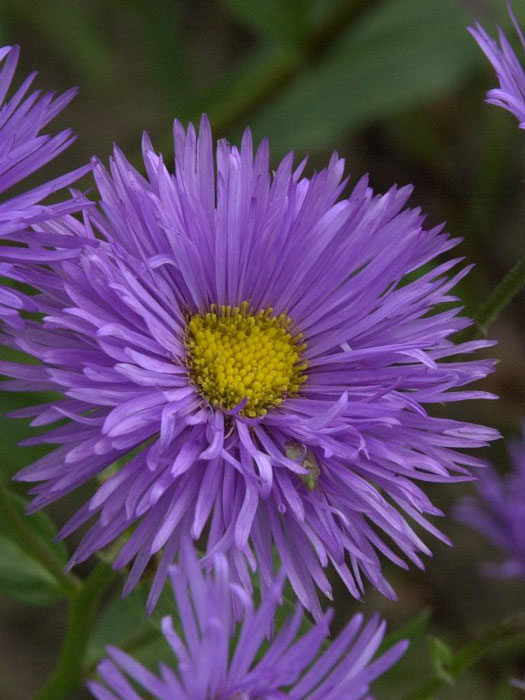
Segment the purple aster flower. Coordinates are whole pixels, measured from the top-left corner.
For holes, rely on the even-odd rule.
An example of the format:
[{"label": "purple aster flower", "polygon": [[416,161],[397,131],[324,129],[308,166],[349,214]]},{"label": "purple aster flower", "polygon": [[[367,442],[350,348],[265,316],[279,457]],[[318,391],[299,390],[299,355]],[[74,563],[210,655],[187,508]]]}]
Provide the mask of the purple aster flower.
[{"label": "purple aster flower", "polygon": [[[498,29],[500,45],[492,39],[480,24],[476,23],[476,27],[470,27],[469,30],[489,60],[495,71],[500,84],[499,88],[490,90],[487,94],[486,102],[502,107],[513,114],[519,120],[519,128],[525,129],[525,71],[502,30]],[[508,10],[523,48],[525,49],[525,39],[521,29],[512,11],[511,4],[507,3]]]},{"label": "purple aster flower", "polygon": [[116,569],[133,564],[124,592],[132,590],[153,555],[158,555],[148,608],[152,610],[185,533],[200,541],[208,565],[217,551],[225,554],[237,579],[250,591],[252,571],[257,569],[263,592],[273,586],[273,546],[300,601],[319,618],[318,588],[331,597],[331,588],[323,569],[331,562],[353,596],[362,595],[365,577],[386,596],[395,593],[382,574],[380,554],[406,569],[408,560],[422,568],[421,553],[431,553],[413,527],[414,523],[446,540],[425,515],[441,515],[416,482],[453,482],[470,478],[469,468],[481,463],[462,449],[482,446],[497,436],[495,430],[428,414],[428,405],[492,396],[465,387],[493,370],[490,360],[465,360],[466,355],[491,343],[483,340],[454,345],[450,336],[468,326],[450,291],[469,268],[449,274],[462,258],[430,263],[458,243],[439,228],[424,229],[422,212],[405,208],[411,187],[393,188],[385,195],[375,195],[364,177],[344,199],[343,161],[334,154],[327,168],[307,179],[289,154],[271,175],[267,141],[253,154],[250,132],[246,130],[240,150],[221,140],[217,147],[215,170],[210,124],[203,118],[200,133],[175,125],[176,166],[172,176],[145,136],[142,149],[148,178],[141,176],[116,149],[109,172],[97,161],[94,169],[103,211],[39,226],[27,250],[15,250],[10,274],[40,290],[26,299],[27,309],[42,313],[42,321],[28,320],[25,330],[5,331],[4,342],[39,359],[41,364],[0,363],[0,371],[14,379],[3,382],[4,391],[62,391],[64,399],[18,411],[14,416],[33,417],[35,427],[68,421],[24,443],[60,446],[19,473],[17,480],[35,482],[31,512],[43,507],[98,476],[105,481],[59,534],[62,538],[93,519],[70,563],[74,566],[133,528],[115,561]]},{"label": "purple aster flower", "polygon": [[489,540],[507,557],[503,563],[484,565],[484,571],[490,575],[504,577],[520,577],[525,579],[525,541],[523,533],[525,532],[525,439],[510,442],[508,446],[513,468],[509,474],[501,477],[493,467],[488,467],[482,471],[476,484],[477,496],[462,499],[458,505],[456,513],[458,519],[484,535]]},{"label": "purple aster flower", "polygon": [[[295,614],[284,622],[280,630],[272,635],[275,614],[279,601],[283,576],[256,610],[250,596],[230,578],[226,558],[219,553],[214,559],[213,574],[203,575],[190,545],[184,553],[184,572],[171,566],[170,573],[183,635],[177,632],[170,615],[162,619],[162,631],[177,660],[176,670],[161,663],[158,677],[120,649],[108,647],[109,658],[99,665],[98,671],[104,685],[94,682],[87,684],[97,700],[139,700],[144,697],[159,700],[209,700],[278,700],[287,698],[317,700],[372,700],[369,691],[370,683],[396,663],[406,650],[408,641],[398,642],[378,658],[372,661],[384,637],[385,623],[376,615],[364,626],[362,614],[355,615],[340,634],[318,655],[327,636],[330,611],[314,626],[298,638],[303,616],[302,606],[297,605]],[[232,596],[242,609],[241,619],[236,627],[232,615]],[[269,644],[260,651],[266,637],[270,638]]]},{"label": "purple aster flower", "polygon": [[[74,97],[76,90],[70,90],[57,98],[53,94],[27,93],[37,73],[30,74],[10,98],[6,100],[15,72],[19,56],[19,46],[7,46],[0,49],[0,197],[0,238],[15,238],[19,241],[25,241],[31,234],[26,231],[27,226],[59,215],[78,210],[81,204],[76,197],[60,204],[45,206],[39,203],[51,194],[72,183],[88,171],[89,165],[54,179],[11,198],[4,198],[4,193],[57,156],[73,142],[74,138],[70,130],[65,130],[53,137],[39,133]],[[23,325],[17,311],[24,305],[15,289],[0,289],[0,313],[6,322],[16,326]],[[10,268],[0,265],[0,275]]]}]

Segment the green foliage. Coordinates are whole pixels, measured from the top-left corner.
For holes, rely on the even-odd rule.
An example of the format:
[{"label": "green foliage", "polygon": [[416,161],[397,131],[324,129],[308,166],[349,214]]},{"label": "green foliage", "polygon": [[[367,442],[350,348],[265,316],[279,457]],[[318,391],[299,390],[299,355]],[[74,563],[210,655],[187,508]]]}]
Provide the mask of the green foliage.
[{"label": "green foliage", "polygon": [[187,42],[181,23],[179,6],[171,0],[156,0],[152,3],[148,0],[125,0],[123,4],[128,5],[135,15],[142,29],[146,59],[151,77],[157,81],[157,91],[162,94],[163,99],[169,104],[169,108],[175,111],[179,109],[182,102],[186,100],[190,84],[188,69]]},{"label": "green foliage", "polygon": [[441,639],[435,636],[431,635],[428,639],[430,650],[430,657],[435,670],[438,676],[448,683],[453,684],[454,680],[449,671],[450,664],[452,663],[454,655],[451,647]]},{"label": "green foliage", "polygon": [[446,685],[453,685],[473,666],[485,656],[495,650],[501,643],[517,637],[522,637],[525,633],[525,613],[517,613],[513,617],[493,625],[474,637],[456,653],[441,640],[435,637],[430,637],[430,649],[434,670],[419,687],[403,696],[405,700],[429,700],[435,697]]},{"label": "green foliage", "polygon": [[513,694],[512,689],[508,681],[503,681],[500,685],[497,690],[494,700],[513,700]]},{"label": "green foliage", "polygon": [[174,615],[176,611],[170,586],[166,586],[153,616],[149,618],[145,618],[145,605],[151,581],[147,581],[139,584],[131,594],[122,600],[118,595],[112,599],[99,615],[91,636],[85,659],[85,672],[90,673],[103,656],[107,645],[114,645],[134,654],[140,661],[147,664],[161,660],[170,661],[169,653],[160,630],[160,622],[164,615]]},{"label": "green foliage", "polygon": [[399,627],[391,627],[384,639],[378,652],[380,654],[384,652],[399,641],[405,639],[410,642],[409,648],[397,664],[374,683],[374,689],[377,697],[387,700],[400,698],[413,683],[415,678],[428,671],[428,650],[422,641],[427,633],[431,618],[431,612],[430,608],[425,608]]},{"label": "green foliage", "polygon": [[35,697],[35,700],[65,700],[71,697],[71,693],[81,684],[82,666],[89,640],[100,605],[101,599],[105,591],[111,584],[115,576],[109,564],[104,561],[99,561],[93,568],[88,576],[76,587],[69,600],[67,622],[64,638],[57,663],[54,670],[48,677],[44,685]]},{"label": "green foliage", "polygon": [[68,0],[49,0],[45,2],[34,2],[30,0],[6,0],[1,9],[8,17],[17,19],[22,17],[39,31],[56,54],[60,54],[81,75],[83,79],[101,85],[111,71],[111,54],[104,39],[101,25],[94,18],[86,3],[79,3]]},{"label": "green foliage", "polygon": [[0,446],[0,484],[7,484],[14,474],[27,465],[45,454],[47,448],[42,446],[22,448],[17,444],[29,435],[28,420],[15,420],[7,418],[6,414],[28,405],[45,401],[44,396],[30,397],[25,394],[10,394],[0,391],[0,431],[1,435]]},{"label": "green foliage", "polygon": [[401,640],[408,640],[412,646],[418,643],[425,633],[430,622],[431,612],[430,608],[425,608],[400,627],[389,632],[384,639],[379,652],[383,652]]},{"label": "green foliage", "polygon": [[457,2],[446,0],[438,3],[415,0],[393,0],[378,5],[355,26],[350,26],[317,64],[304,70],[291,85],[251,120],[257,136],[271,136],[272,148],[281,153],[293,147],[302,152],[328,148],[339,142],[344,133],[365,123],[403,111],[453,90],[467,77],[479,60],[478,51],[464,28],[469,19]]},{"label": "green foliage", "polygon": [[[0,593],[16,598],[26,603],[38,605],[53,605],[65,595],[61,584],[35,556],[32,550],[27,547],[4,509],[0,509]],[[48,516],[41,512],[27,517],[26,522],[37,541],[52,551],[58,562],[65,567],[67,560],[67,552],[63,543],[51,543],[57,530]],[[12,493],[8,497],[13,508],[23,517],[25,501]]]},{"label": "green foliage", "polygon": [[280,0],[262,0],[258,2],[246,2],[246,0],[223,0],[223,4],[233,16],[257,34],[280,43],[287,43],[300,45],[304,43],[306,30],[305,22],[309,4],[308,0],[288,0],[284,2]]},{"label": "green foliage", "polygon": [[468,340],[480,336],[487,336],[489,327],[514,298],[525,286],[525,256],[514,265],[514,266],[494,289],[487,299],[484,300],[474,311],[472,316],[476,324],[464,334],[464,338]]},{"label": "green foliage", "polygon": [[[30,435],[35,435],[38,429],[31,429],[29,425],[30,419],[11,419],[6,416],[20,408],[52,401],[60,396],[58,394],[46,393],[30,393],[2,391],[0,383],[0,432],[1,436],[0,445],[0,484],[7,484],[16,472],[35,460],[41,457],[50,449],[46,446],[35,446],[20,448],[19,443]],[[12,362],[32,363],[36,362],[34,358],[10,348],[0,345],[0,360]],[[4,284],[4,280],[0,278],[0,283]]]}]

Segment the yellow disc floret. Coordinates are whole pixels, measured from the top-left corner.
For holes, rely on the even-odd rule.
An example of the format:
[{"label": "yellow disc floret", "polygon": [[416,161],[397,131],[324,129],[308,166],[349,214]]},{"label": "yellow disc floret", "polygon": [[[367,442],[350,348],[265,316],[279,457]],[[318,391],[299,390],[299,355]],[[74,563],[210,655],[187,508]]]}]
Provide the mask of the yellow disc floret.
[{"label": "yellow disc floret", "polygon": [[307,364],[300,356],[306,347],[300,334],[293,335],[291,331],[291,319],[285,314],[272,316],[273,309],[269,308],[253,313],[248,302],[243,302],[240,307],[211,305],[208,313],[196,313],[189,319],[186,332],[187,362],[192,380],[198,387],[200,392],[211,405],[229,411],[241,405],[240,414],[247,417],[254,417],[266,414],[268,410],[281,404],[286,397],[296,395],[306,378],[305,371]]}]

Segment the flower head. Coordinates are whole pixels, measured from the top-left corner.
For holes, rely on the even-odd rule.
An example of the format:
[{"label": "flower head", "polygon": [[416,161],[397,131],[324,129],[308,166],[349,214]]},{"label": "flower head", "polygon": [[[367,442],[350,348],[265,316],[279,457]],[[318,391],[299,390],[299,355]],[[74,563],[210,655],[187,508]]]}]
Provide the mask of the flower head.
[{"label": "flower head", "polygon": [[[80,209],[80,201],[75,197],[59,204],[44,206],[40,203],[51,194],[72,183],[89,170],[89,165],[11,197],[5,197],[6,192],[56,157],[75,140],[69,128],[52,137],[39,133],[74,97],[76,90],[69,90],[57,98],[53,94],[27,93],[37,73],[31,73],[9,99],[6,98],[14,76],[19,56],[19,46],[4,46],[0,51],[0,238],[15,239],[19,242],[31,241],[32,233],[27,230],[27,226]],[[0,292],[0,314],[7,323],[16,326],[23,325],[18,312],[24,305],[17,290],[2,288]],[[0,275],[12,270],[7,263],[0,264]],[[16,250],[11,256],[16,258]]]},{"label": "flower head", "polygon": [[[525,129],[525,71],[522,64],[515,53],[502,30],[498,30],[500,44],[489,36],[480,24],[476,23],[476,27],[470,27],[469,30],[489,60],[495,71],[500,84],[499,88],[493,89],[488,92],[486,102],[502,107],[514,115],[519,120],[519,128]],[[523,48],[525,49],[525,38],[508,2],[508,10]]]},{"label": "flower head", "polygon": [[484,571],[491,575],[505,577],[520,577],[525,579],[525,540],[523,534],[525,530],[525,439],[509,443],[512,466],[511,472],[502,477],[492,466],[482,470],[476,485],[477,496],[462,499],[457,508],[457,518],[482,534],[498,548],[505,556],[505,561],[500,564],[484,565]]},{"label": "flower head", "polygon": [[[138,700],[146,696],[133,690],[130,681],[138,684],[140,691],[155,700],[209,700],[279,700],[287,698],[317,700],[370,700],[369,687],[373,681],[396,663],[406,650],[408,642],[400,641],[373,661],[384,636],[385,624],[376,614],[365,625],[361,614],[355,615],[340,634],[319,654],[327,636],[330,613],[325,614],[319,622],[298,637],[303,617],[301,606],[297,605],[295,614],[284,622],[280,630],[273,634],[274,619],[280,596],[282,576],[257,610],[247,593],[230,579],[226,558],[222,554],[214,557],[213,574],[202,575],[191,546],[185,548],[182,567],[172,567],[170,573],[183,635],[176,632],[171,616],[163,618],[162,631],[178,662],[175,669],[161,664],[158,677],[127,654],[113,647],[108,648],[109,658],[97,667],[102,683],[91,682],[87,685],[98,700]],[[240,621],[236,626],[232,615],[232,598],[242,609]],[[266,646],[265,637],[271,638]]]},{"label": "flower head", "polygon": [[224,552],[237,579],[249,590],[252,570],[258,570],[263,592],[274,584],[273,546],[300,601],[318,617],[322,616],[316,589],[332,595],[324,569],[331,562],[354,597],[363,594],[365,577],[385,595],[395,595],[382,573],[379,554],[406,568],[405,558],[422,567],[420,553],[430,553],[412,526],[414,522],[444,538],[424,516],[440,514],[415,482],[451,482],[470,478],[468,468],[480,462],[461,449],[481,446],[498,435],[493,430],[427,414],[427,405],[490,396],[464,387],[493,370],[490,360],[466,360],[464,355],[489,344],[486,340],[455,345],[449,337],[471,323],[460,315],[450,291],[467,270],[447,275],[460,259],[429,263],[456,244],[440,227],[424,230],[421,211],[406,209],[409,186],[375,196],[365,178],[341,201],[343,162],[335,155],[326,169],[306,179],[289,154],[271,176],[267,142],[253,154],[250,132],[245,133],[240,150],[220,140],[215,165],[209,123],[203,118],[200,134],[175,125],[176,167],[172,176],[145,136],[143,148],[147,180],[116,149],[109,172],[97,161],[94,171],[101,198],[101,212],[43,225],[28,254],[31,262],[12,263],[17,279],[37,287],[40,294],[27,296],[28,309],[43,313],[43,322],[28,320],[25,330],[6,332],[5,342],[34,356],[41,364],[0,363],[0,371],[14,379],[3,383],[4,390],[60,391],[65,398],[17,412],[39,426],[68,422],[25,442],[59,444],[53,452],[18,473],[17,480],[35,482],[32,510],[38,510],[101,474],[104,483],[61,531],[62,538],[91,519],[95,519],[71,560],[73,566],[133,528],[114,563],[117,568],[133,564],[125,591],[133,589],[153,555],[159,555],[148,607],[152,610],[185,533],[200,541],[209,565],[215,552]]}]

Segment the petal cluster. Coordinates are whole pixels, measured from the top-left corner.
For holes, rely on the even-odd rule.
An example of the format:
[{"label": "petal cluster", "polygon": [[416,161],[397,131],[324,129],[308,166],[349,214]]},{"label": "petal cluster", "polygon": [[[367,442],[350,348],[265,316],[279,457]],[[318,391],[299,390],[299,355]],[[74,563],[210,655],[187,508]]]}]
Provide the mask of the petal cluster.
[{"label": "petal cluster", "polygon": [[[522,63],[515,53],[502,30],[498,29],[499,43],[491,37],[480,24],[476,23],[475,27],[468,28],[495,70],[499,83],[499,88],[492,89],[487,94],[486,102],[503,108],[513,114],[518,120],[520,129],[525,129],[525,71]],[[510,4],[508,4],[508,10],[523,48],[525,49],[525,39],[521,29],[512,11]]]},{"label": "petal cluster", "polygon": [[[306,178],[290,153],[271,173],[267,141],[254,152],[248,130],[239,149],[219,140],[215,155],[209,123],[204,117],[199,132],[175,123],[175,173],[170,172],[146,136],[142,144],[146,178],[116,148],[108,170],[98,161],[93,165],[101,206],[80,221],[70,216],[37,225],[27,246],[4,252],[8,276],[38,290],[22,299],[25,310],[40,314],[29,318],[24,329],[4,329],[3,342],[36,358],[39,364],[0,363],[4,391],[59,391],[64,398],[19,411],[14,415],[33,418],[33,425],[51,427],[25,444],[54,444],[52,452],[18,473],[17,480],[34,482],[32,510],[38,510],[94,479],[97,491],[60,532],[63,538],[90,520],[91,525],[70,562],[74,565],[129,532],[114,565],[131,568],[125,591],[131,591],[154,556],[155,574],[148,606],[152,610],[186,532],[200,542],[209,566],[218,551],[227,557],[233,575],[249,591],[252,571],[257,570],[263,592],[273,588],[275,548],[300,603],[321,618],[318,589],[332,596],[325,568],[332,564],[353,596],[362,596],[366,578],[386,596],[396,595],[382,573],[383,556],[405,568],[409,561],[422,568],[421,555],[431,553],[413,525],[446,539],[426,517],[439,514],[419,483],[464,481],[481,461],[463,450],[485,445],[498,434],[488,428],[430,414],[431,405],[492,396],[467,386],[492,371],[492,361],[466,358],[489,341],[454,344],[453,335],[470,324],[450,291],[469,269],[444,255],[456,244],[440,227],[425,229],[421,210],[406,208],[411,187],[394,187],[382,196],[374,193],[365,177],[345,196],[344,162],[334,154],[327,168]],[[269,309],[288,318],[306,345],[301,354],[306,380],[264,415],[252,417],[210,404],[192,378],[185,344],[189,319],[220,306],[241,308],[246,303],[256,312]]]},{"label": "petal cluster", "polygon": [[483,570],[491,575],[505,577],[520,577],[525,579],[525,540],[523,534],[525,530],[525,439],[509,442],[512,470],[502,477],[493,466],[481,471],[476,486],[476,496],[462,499],[457,508],[457,518],[485,536],[504,556],[503,563],[486,565]]},{"label": "petal cluster", "polygon": [[[27,227],[53,217],[64,215],[77,210],[83,206],[77,196],[59,204],[45,206],[40,203],[50,195],[71,184],[88,171],[89,165],[11,197],[7,194],[9,190],[63,152],[74,140],[71,130],[67,129],[54,136],[42,134],[42,130],[74,97],[76,90],[72,89],[57,97],[52,93],[42,94],[38,91],[30,92],[36,73],[32,72],[8,98],[19,57],[19,46],[0,47],[0,238],[8,238],[23,242],[28,239]],[[23,307],[23,303],[16,290],[1,288],[0,293],[0,314],[7,323],[16,326],[23,325],[18,313]],[[0,262],[0,275],[11,269],[8,264]]]},{"label": "petal cluster", "polygon": [[[215,555],[212,572],[205,576],[199,568],[191,547],[187,546],[182,566],[170,568],[170,572],[180,624],[175,625],[170,615],[162,619],[162,632],[176,659],[175,669],[161,663],[157,676],[128,655],[115,647],[108,648],[109,657],[98,666],[101,681],[87,684],[97,700],[139,700],[146,697],[158,700],[173,700],[177,698],[188,700],[279,700],[289,698],[296,700],[370,700],[370,684],[398,661],[409,644],[405,641],[399,642],[374,659],[385,633],[385,623],[376,615],[365,624],[362,615],[355,615],[340,634],[321,652],[322,647],[327,641],[329,614],[301,635],[303,612],[300,605],[274,635],[273,628],[282,585],[282,576],[257,610],[251,598],[230,578],[227,561],[223,555]],[[232,599],[242,610],[240,621],[235,625],[232,609]]]}]

